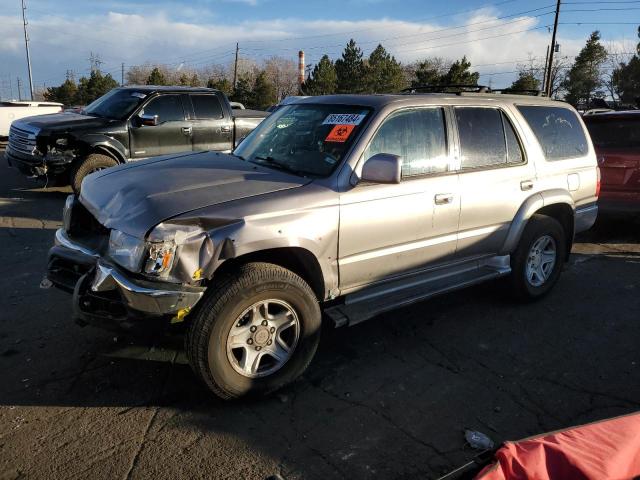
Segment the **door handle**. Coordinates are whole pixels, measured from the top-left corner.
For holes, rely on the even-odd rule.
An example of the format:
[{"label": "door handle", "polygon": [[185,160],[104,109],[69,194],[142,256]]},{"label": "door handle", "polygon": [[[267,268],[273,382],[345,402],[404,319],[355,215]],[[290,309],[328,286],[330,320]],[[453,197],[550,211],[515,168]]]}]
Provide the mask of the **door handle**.
[{"label": "door handle", "polygon": [[229,126],[222,126],[220,130],[223,133],[230,133],[231,131],[231,127]]},{"label": "door handle", "polygon": [[532,189],[533,187],[533,181],[531,180],[525,180],[520,182],[520,187],[522,191],[527,191]]},{"label": "door handle", "polygon": [[182,127],[182,133],[186,135],[191,135],[192,131],[192,127],[190,126],[188,127]]},{"label": "door handle", "polygon": [[453,203],[454,195],[449,193],[444,193],[442,194],[436,194],[434,198],[434,201],[436,205],[442,205],[449,204]]}]

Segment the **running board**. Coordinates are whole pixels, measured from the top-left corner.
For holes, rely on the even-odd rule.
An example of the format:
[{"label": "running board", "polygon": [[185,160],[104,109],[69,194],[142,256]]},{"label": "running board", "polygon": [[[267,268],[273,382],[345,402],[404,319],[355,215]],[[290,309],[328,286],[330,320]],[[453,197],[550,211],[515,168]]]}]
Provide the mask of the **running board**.
[{"label": "running board", "polygon": [[334,306],[325,310],[326,315],[333,321],[335,328],[347,325],[351,326],[372,318],[382,313],[428,299],[435,296],[484,282],[488,280],[508,275],[511,271],[509,263],[499,265],[480,265],[470,269],[437,275],[431,274],[429,278],[404,281],[402,286],[395,283],[385,287],[374,287],[345,297],[345,303]]}]

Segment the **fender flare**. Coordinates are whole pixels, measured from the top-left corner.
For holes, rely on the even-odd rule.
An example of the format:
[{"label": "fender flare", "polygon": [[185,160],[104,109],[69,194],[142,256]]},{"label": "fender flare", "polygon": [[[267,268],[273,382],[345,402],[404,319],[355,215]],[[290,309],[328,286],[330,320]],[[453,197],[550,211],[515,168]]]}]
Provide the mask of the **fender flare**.
[{"label": "fender flare", "polygon": [[315,266],[322,278],[320,279],[326,296],[337,290],[337,265],[332,265],[318,249],[318,245],[308,238],[291,237],[269,238],[263,238],[252,241],[245,242],[238,238],[238,225],[234,225],[211,234],[212,243],[217,246],[212,259],[205,271],[204,276],[209,279],[214,278],[214,273],[228,261],[256,255],[276,249],[294,249],[308,253],[315,261]]},{"label": "fender flare", "polygon": [[572,197],[566,190],[558,189],[550,189],[533,194],[524,201],[517,212],[511,224],[504,243],[498,255],[508,255],[516,249],[526,225],[532,216],[538,211],[545,207],[556,204],[564,204],[569,206],[575,213],[575,204]]},{"label": "fender flare", "polygon": [[93,151],[96,152],[102,152],[114,158],[120,164],[125,163],[127,158],[127,152],[124,146],[118,141],[108,136],[100,134],[91,134],[82,137],[81,141],[85,144],[85,148],[88,153]]}]

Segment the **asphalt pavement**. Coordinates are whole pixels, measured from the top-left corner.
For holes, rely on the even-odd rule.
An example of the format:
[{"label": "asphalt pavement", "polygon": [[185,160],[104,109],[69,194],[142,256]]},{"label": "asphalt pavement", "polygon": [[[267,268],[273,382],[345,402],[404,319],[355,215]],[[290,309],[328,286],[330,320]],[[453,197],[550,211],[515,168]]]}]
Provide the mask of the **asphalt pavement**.
[{"label": "asphalt pavement", "polygon": [[288,479],[437,478],[476,455],[464,442],[464,428],[478,430],[500,442],[640,410],[640,220],[620,219],[599,222],[596,230],[581,236],[555,290],[541,302],[525,305],[510,302],[499,282],[482,285],[390,313],[351,328],[326,329],[316,358],[300,381],[265,399],[228,403],[213,397],[197,380],[186,363],[179,338],[134,339],[71,323],[70,296],[54,289],[40,289],[48,251],[60,220],[66,189],[44,189],[12,170],[1,160],[0,165],[0,427],[0,479],[179,479],[264,479],[276,473]]}]

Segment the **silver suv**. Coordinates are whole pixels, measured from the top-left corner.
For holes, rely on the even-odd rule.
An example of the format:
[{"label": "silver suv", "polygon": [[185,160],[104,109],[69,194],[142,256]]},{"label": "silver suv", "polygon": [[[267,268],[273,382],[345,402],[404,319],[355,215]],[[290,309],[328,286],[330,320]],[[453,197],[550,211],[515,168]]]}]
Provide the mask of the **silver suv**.
[{"label": "silver suv", "polygon": [[69,196],[64,209],[64,228],[56,231],[56,244],[49,253],[48,277],[54,285],[73,293],[73,313],[77,322],[143,329],[176,324],[184,327],[186,350],[193,370],[213,392],[225,399],[272,391],[300,376],[311,360],[319,343],[322,315],[337,326],[354,324],[388,310],[501,276],[516,297],[528,301],[540,298],[554,286],[570,251],[575,233],[589,228],[596,220],[599,177],[594,150],[581,119],[570,106],[543,98],[500,94],[462,93],[311,97],[281,108],[260,124],[231,155],[204,152],[151,159],[92,174],[84,181],[80,197]]}]

